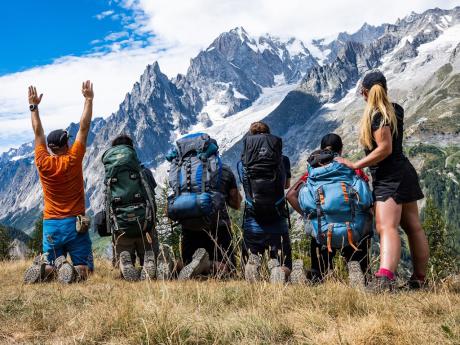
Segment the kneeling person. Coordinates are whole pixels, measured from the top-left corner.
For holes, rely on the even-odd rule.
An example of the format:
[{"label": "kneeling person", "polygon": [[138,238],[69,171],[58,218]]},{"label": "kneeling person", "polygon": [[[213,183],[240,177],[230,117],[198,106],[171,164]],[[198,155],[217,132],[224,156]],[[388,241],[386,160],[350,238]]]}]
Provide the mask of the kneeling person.
[{"label": "kneeling person", "polygon": [[245,209],[243,223],[243,257],[247,262],[245,268],[245,277],[247,281],[254,281],[259,280],[259,271],[261,264],[261,257],[265,251],[269,252],[270,282],[285,282],[290,273],[292,267],[291,246],[288,222],[289,215],[285,198],[284,190],[289,188],[291,174],[290,169],[290,163],[288,157],[282,155],[282,142],[280,138],[271,134],[268,126],[261,122],[255,122],[250,127],[249,131],[244,140],[244,147],[241,161],[238,165],[238,170],[245,193]]},{"label": "kneeling person", "polygon": [[[154,197],[156,183],[151,171],[143,166],[139,161],[131,138],[126,135],[121,135],[113,140],[112,147],[105,152],[102,158],[105,170],[106,195],[105,200],[105,210],[97,215],[97,220],[108,226],[106,233],[112,236],[114,266],[119,266],[123,278],[129,281],[135,281],[139,279],[152,279],[156,277],[156,258],[158,254],[158,237],[156,231],[156,205]],[[135,268],[136,256],[139,260],[140,271]]]},{"label": "kneeling person", "polygon": [[238,191],[235,177],[230,168],[222,163],[218,150],[217,142],[204,133],[195,133],[177,140],[176,147],[168,153],[167,159],[171,164],[169,175],[169,183],[172,193],[168,199],[168,217],[181,226],[182,237],[181,252],[184,266],[179,274],[179,279],[189,279],[197,275],[213,273],[218,277],[228,273],[234,268],[235,262],[232,240],[231,224],[226,205],[238,210],[241,202],[241,197]]},{"label": "kneeling person", "polygon": [[[308,170],[293,186],[287,194],[287,198],[292,207],[300,214],[307,218],[307,229],[311,234],[310,250],[311,264],[308,279],[319,283],[333,268],[333,260],[338,250],[347,263],[349,274],[350,286],[362,288],[365,282],[365,277],[369,272],[369,249],[371,236],[372,218],[370,210],[372,203],[372,199],[368,184],[367,176],[360,170],[354,171],[334,161],[335,158],[341,156],[343,147],[342,140],[337,134],[329,133],[322,138],[320,149],[312,153],[308,159]],[[303,264],[300,260],[294,263],[294,268],[290,278],[292,282],[305,282],[305,274],[303,270]]]},{"label": "kneeling person", "polygon": [[[64,130],[57,130],[50,132],[46,141],[39,113],[38,107],[43,95],[38,95],[35,87],[29,87],[29,101],[33,128],[35,136],[35,161],[43,191],[44,202],[43,221],[43,255],[36,257],[32,266],[24,274],[24,283],[36,283],[52,277],[57,273],[57,280],[65,284],[85,279],[93,269],[92,244],[88,233],[89,219],[85,217],[85,199],[83,175],[83,160],[86,149],[86,144],[92,117],[93,87],[89,80],[82,84],[82,93],[85,100],[83,113],[80,122],[80,126],[73,144],[69,145],[69,133]],[[67,255],[71,257],[71,262],[67,260]]]}]

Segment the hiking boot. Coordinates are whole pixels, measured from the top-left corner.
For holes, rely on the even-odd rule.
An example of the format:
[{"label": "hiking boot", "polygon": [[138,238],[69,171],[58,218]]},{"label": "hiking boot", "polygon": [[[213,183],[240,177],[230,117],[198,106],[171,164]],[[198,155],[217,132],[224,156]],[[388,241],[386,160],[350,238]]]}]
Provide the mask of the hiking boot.
[{"label": "hiking boot", "polygon": [[204,248],[200,248],[195,251],[192,258],[192,262],[190,263],[181,270],[178,277],[178,280],[187,280],[193,277],[202,273],[207,269],[209,269],[210,265],[209,256]]},{"label": "hiking boot", "polygon": [[298,260],[294,260],[291,273],[290,276],[290,282],[293,284],[303,284],[307,283],[307,280],[303,265],[303,260],[299,259]]},{"label": "hiking boot", "polygon": [[156,274],[156,265],[155,256],[153,251],[146,251],[144,257],[144,264],[141,270],[141,274],[140,279],[143,280],[149,279],[151,280],[155,278]]},{"label": "hiking boot", "polygon": [[319,284],[323,282],[323,278],[321,274],[318,270],[314,269],[307,269],[306,271],[306,275],[307,281],[311,283],[312,284]]},{"label": "hiking boot", "polygon": [[67,261],[65,256],[61,256],[55,259],[54,264],[57,271],[57,279],[60,283],[65,284],[69,284],[75,282],[77,279],[78,274],[73,265]]},{"label": "hiking boot", "polygon": [[268,261],[268,267],[270,271],[270,282],[273,283],[285,283],[286,281],[286,275],[284,271],[280,265],[278,260],[273,258]]},{"label": "hiking boot", "polygon": [[173,252],[171,246],[164,244],[160,246],[160,250],[159,254],[157,258],[157,280],[167,280],[171,279],[174,268]]},{"label": "hiking boot", "polygon": [[384,293],[393,292],[395,288],[395,281],[388,278],[389,277],[383,276],[378,276],[380,277],[375,276],[373,280],[369,283],[365,289],[366,292],[373,293]]},{"label": "hiking boot", "polygon": [[119,264],[121,273],[123,278],[128,281],[138,281],[140,277],[139,276],[139,272],[134,266],[132,262],[131,255],[128,251],[124,251],[120,253],[120,262]]},{"label": "hiking boot", "polygon": [[28,284],[32,284],[44,281],[46,278],[46,272],[45,270],[48,263],[46,258],[46,254],[42,254],[44,255],[39,255],[35,257],[32,264],[24,273],[24,277],[23,279],[24,283]]},{"label": "hiking boot", "polygon": [[365,278],[360,265],[358,261],[349,261],[347,264],[348,272],[349,286],[356,289],[363,290],[364,290],[365,286]]},{"label": "hiking boot", "polygon": [[428,288],[428,282],[425,280],[421,280],[414,277],[410,277],[403,285],[399,287],[399,289],[406,290],[427,290]]},{"label": "hiking boot", "polygon": [[245,280],[248,282],[255,282],[260,280],[260,274],[261,258],[259,255],[253,254],[249,254],[249,257],[247,262],[245,266]]}]

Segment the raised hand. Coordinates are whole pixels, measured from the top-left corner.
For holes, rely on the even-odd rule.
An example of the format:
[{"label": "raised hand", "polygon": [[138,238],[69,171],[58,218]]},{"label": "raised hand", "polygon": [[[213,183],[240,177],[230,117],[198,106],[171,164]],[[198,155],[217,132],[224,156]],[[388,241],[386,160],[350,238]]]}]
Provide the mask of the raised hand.
[{"label": "raised hand", "polygon": [[43,96],[43,94],[40,94],[40,96],[38,96],[36,88],[33,86],[29,86],[28,91],[28,96],[29,104],[32,105],[37,105],[40,103]]},{"label": "raised hand", "polygon": [[93,85],[88,79],[87,81],[82,83],[82,93],[86,100],[91,100],[94,98]]}]

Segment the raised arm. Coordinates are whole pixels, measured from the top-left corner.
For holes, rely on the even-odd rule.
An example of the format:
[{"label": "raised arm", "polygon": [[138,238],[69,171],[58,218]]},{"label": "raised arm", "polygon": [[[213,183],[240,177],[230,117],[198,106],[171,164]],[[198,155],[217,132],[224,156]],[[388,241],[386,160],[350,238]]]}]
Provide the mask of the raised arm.
[{"label": "raised arm", "polygon": [[93,84],[88,80],[82,83],[82,93],[85,99],[84,107],[82,117],[81,117],[79,130],[76,137],[76,141],[78,141],[85,146],[86,146],[88,134],[89,133],[92,117],[93,99],[94,95],[93,88]]},{"label": "raised arm", "polygon": [[38,105],[39,105],[44,94],[41,94],[38,96],[36,88],[33,86],[29,86],[28,91],[28,99],[31,112],[31,118],[35,139],[35,146],[46,145],[46,141],[41,121],[39,114]]}]

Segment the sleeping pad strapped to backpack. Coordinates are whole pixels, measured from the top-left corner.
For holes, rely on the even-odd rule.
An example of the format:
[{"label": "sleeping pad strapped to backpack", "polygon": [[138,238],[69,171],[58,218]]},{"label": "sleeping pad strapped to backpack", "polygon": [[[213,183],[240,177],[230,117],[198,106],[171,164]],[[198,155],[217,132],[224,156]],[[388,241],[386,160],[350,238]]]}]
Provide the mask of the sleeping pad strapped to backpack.
[{"label": "sleeping pad strapped to backpack", "polygon": [[285,199],[284,189],[286,177],[282,156],[282,139],[274,135],[263,133],[264,134],[247,135],[243,141],[243,149],[242,158],[238,169],[245,193],[247,215],[254,217],[259,224],[272,222],[280,217],[288,217]]},{"label": "sleeping pad strapped to backpack", "polygon": [[154,192],[150,189],[145,174],[135,151],[131,146],[125,145],[117,145],[107,150],[103,155],[102,160],[105,169],[106,201],[107,226],[116,233],[122,233],[129,238],[139,237],[144,233],[153,229],[156,224],[155,215],[155,205]]},{"label": "sleeping pad strapped to backpack", "polygon": [[193,230],[209,229],[217,224],[219,216],[219,211],[225,207],[224,195],[219,191],[222,172],[222,162],[218,152],[217,143],[204,133],[195,133],[186,136],[176,141],[176,148],[170,151],[166,158],[171,164],[169,172],[169,185],[173,192],[168,198],[168,217],[172,220],[180,223],[184,229]]},{"label": "sleeping pad strapped to backpack", "polygon": [[340,249],[349,245],[356,249],[356,245],[371,231],[372,219],[370,212],[373,202],[372,194],[367,182],[356,174],[354,170],[350,169],[344,165],[334,161],[327,165],[315,168],[308,166],[308,178],[306,183],[299,192],[299,204],[307,220],[311,222],[312,234],[320,245],[327,245],[329,250]]}]

